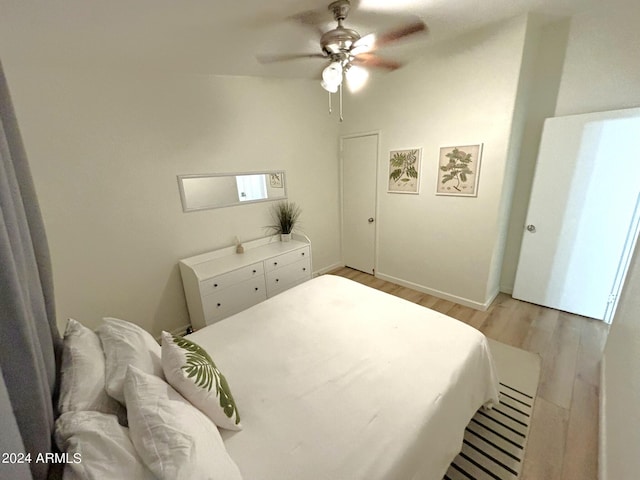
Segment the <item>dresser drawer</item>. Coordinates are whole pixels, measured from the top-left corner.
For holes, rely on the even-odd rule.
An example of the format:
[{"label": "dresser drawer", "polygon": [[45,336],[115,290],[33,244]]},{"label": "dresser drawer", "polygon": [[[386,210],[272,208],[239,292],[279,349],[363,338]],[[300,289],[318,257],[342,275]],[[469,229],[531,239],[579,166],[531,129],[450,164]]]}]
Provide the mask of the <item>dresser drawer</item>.
[{"label": "dresser drawer", "polygon": [[268,297],[274,295],[296,284],[311,278],[310,260],[308,257],[296,262],[275,270],[267,272],[266,276],[267,290]]},{"label": "dresser drawer", "polygon": [[265,271],[269,272],[283,267],[299,261],[305,259],[310,259],[310,250],[308,246],[302,248],[273,257],[269,259],[265,260]]},{"label": "dresser drawer", "polygon": [[205,321],[208,325],[221,319],[239,312],[267,298],[264,276],[259,276],[261,277],[250,279],[229,287],[222,291],[207,296],[202,298]]},{"label": "dresser drawer", "polygon": [[254,278],[259,278],[263,277],[264,269],[263,262],[259,262],[224,274],[222,274],[200,282],[200,289],[202,296],[210,295],[231,286],[236,285],[241,282]]}]

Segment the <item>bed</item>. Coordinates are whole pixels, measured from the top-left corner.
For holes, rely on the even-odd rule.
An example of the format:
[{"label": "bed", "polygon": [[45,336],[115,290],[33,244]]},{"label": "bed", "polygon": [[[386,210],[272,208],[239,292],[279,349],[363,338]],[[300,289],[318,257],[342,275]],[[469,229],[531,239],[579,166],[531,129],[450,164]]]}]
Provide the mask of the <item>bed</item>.
[{"label": "bed", "polygon": [[464,428],[479,407],[497,401],[497,380],[485,337],[473,328],[439,313],[337,276],[325,275],[308,282],[228,319],[194,333],[190,338],[209,351],[228,380],[244,419],[242,432],[223,431],[225,446],[247,480],[326,479],[441,479],[450,462],[460,450]]},{"label": "bed", "polygon": [[[212,427],[199,442],[208,442],[212,434],[220,439],[210,446],[196,445],[200,460],[212,449],[223,449],[229,476],[212,473],[208,478],[242,478],[246,480],[441,479],[461,447],[464,429],[478,408],[498,402],[497,381],[486,338],[475,329],[442,314],[340,277],[325,274],[231,317],[189,335],[188,339],[209,353],[228,382],[242,419],[242,431],[218,429],[204,417],[161,417],[163,421]],[[123,320],[109,319],[125,329],[118,333],[135,355],[144,352],[144,364],[135,365],[148,373],[156,392],[136,399],[135,412],[132,397],[146,388],[145,382],[124,387],[121,373],[119,395],[111,391],[110,354],[119,365],[134,371],[122,350],[110,353],[104,325],[95,331],[101,339],[78,338],[85,347],[93,340],[107,365],[97,370],[108,379],[94,385],[111,405],[81,406],[74,410],[100,410],[107,413],[69,412],[64,387],[59,405],[62,412],[56,423],[55,437],[62,450],[69,450],[63,466],[74,471],[76,478],[90,478],[91,454],[100,469],[105,463],[110,467],[95,478],[118,478],[136,466],[139,478],[154,478],[162,471],[162,478],[204,478],[186,469],[195,460],[187,455],[170,469],[153,469],[139,447],[148,440],[136,439],[138,409],[156,403],[157,392],[166,393],[170,379],[163,376],[160,361],[166,354],[146,331]],[[181,416],[188,408],[203,414],[175,391],[182,404],[170,415]],[[181,449],[170,441],[164,454],[154,450],[160,461]],[[77,322],[70,321],[65,337],[65,349],[70,329],[95,335]],[[116,400],[126,405],[129,429],[115,421],[123,410]],[[129,451],[123,460],[113,461],[126,443]],[[89,388],[89,374],[80,377],[78,385]],[[63,354],[63,378],[68,367]],[[73,465],[73,458],[82,458],[83,463]],[[147,336],[136,343],[135,336]]]}]

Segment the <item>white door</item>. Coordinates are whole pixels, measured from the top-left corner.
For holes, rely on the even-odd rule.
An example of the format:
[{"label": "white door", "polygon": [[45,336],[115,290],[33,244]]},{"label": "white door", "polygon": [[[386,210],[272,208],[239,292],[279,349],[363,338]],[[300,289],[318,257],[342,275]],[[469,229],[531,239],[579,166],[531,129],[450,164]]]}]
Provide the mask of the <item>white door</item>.
[{"label": "white door", "polygon": [[601,320],[605,318],[608,303],[615,301],[616,273],[630,251],[628,243],[631,229],[634,224],[634,212],[640,187],[640,108],[612,112],[604,112],[547,119],[544,126],[514,288],[513,297],[519,299]]},{"label": "white door", "polygon": [[342,246],[343,260],[346,266],[368,273],[373,274],[375,267],[376,195],[378,152],[378,133],[341,138],[342,176]]}]

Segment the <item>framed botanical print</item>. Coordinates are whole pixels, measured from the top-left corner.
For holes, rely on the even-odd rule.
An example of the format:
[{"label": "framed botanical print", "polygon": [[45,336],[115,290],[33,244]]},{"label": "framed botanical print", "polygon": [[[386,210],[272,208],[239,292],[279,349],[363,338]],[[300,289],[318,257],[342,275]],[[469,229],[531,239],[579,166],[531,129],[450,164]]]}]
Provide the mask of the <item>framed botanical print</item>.
[{"label": "framed botanical print", "polygon": [[393,193],[401,193],[418,194],[420,182],[420,167],[422,148],[411,148],[413,149],[395,150],[390,151],[389,160],[388,192]]},{"label": "framed botanical print", "polygon": [[440,148],[438,167],[438,178],[436,191],[436,195],[468,196],[473,197],[477,197],[477,192],[483,144],[478,144],[460,145]]}]

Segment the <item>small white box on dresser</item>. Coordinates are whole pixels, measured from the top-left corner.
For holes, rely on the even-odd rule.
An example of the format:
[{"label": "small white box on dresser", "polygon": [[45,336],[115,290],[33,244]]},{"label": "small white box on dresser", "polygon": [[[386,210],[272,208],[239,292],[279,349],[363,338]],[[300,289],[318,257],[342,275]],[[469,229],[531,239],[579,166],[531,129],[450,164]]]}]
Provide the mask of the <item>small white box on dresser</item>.
[{"label": "small white box on dresser", "polygon": [[244,243],[244,253],[236,254],[235,245],[181,260],[179,264],[192,327],[198,329],[234,314],[307,280],[312,278],[311,243],[305,235],[293,234],[291,242],[281,242],[278,236],[271,236]]}]

